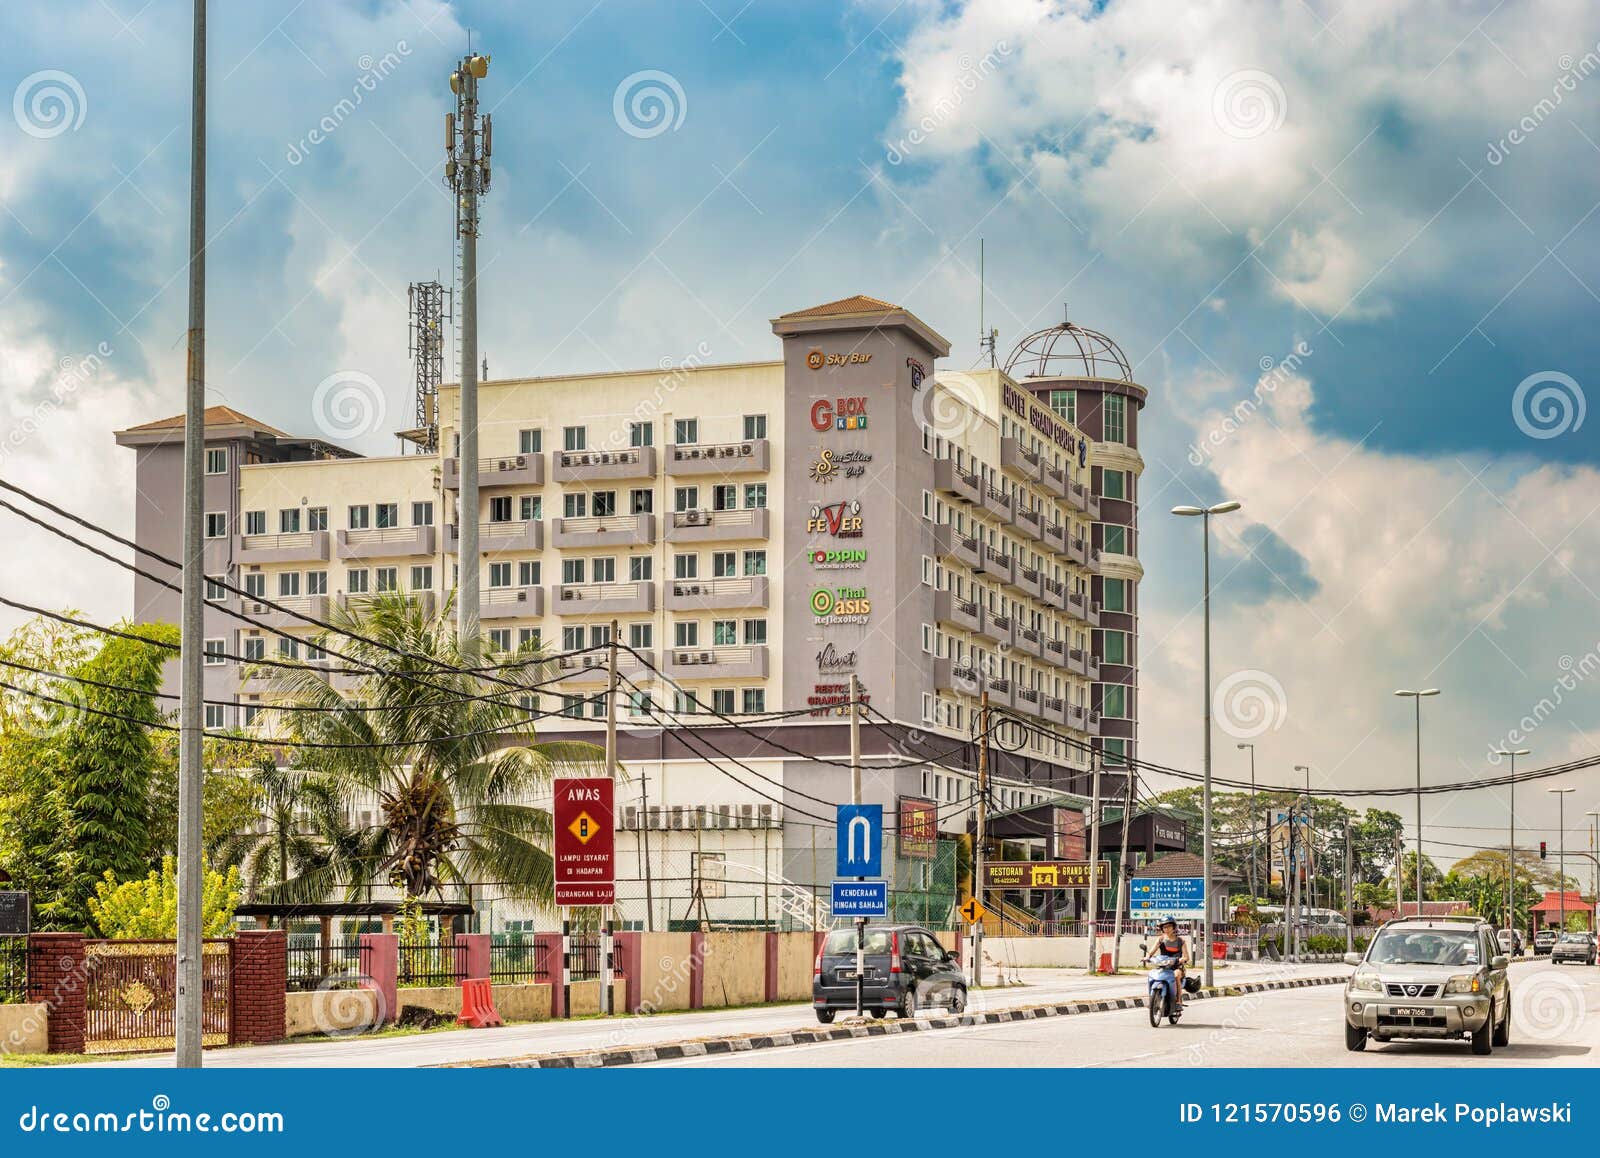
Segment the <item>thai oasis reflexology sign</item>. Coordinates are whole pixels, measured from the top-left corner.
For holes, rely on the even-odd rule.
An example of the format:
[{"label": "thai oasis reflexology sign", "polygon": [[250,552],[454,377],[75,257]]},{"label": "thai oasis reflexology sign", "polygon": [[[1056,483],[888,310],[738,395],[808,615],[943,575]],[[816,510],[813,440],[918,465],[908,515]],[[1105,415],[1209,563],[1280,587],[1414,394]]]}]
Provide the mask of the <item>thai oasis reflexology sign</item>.
[{"label": "thai oasis reflexology sign", "polygon": [[614,785],[611,778],[560,778],[554,781],[554,899],[558,906],[610,905],[614,903]]}]

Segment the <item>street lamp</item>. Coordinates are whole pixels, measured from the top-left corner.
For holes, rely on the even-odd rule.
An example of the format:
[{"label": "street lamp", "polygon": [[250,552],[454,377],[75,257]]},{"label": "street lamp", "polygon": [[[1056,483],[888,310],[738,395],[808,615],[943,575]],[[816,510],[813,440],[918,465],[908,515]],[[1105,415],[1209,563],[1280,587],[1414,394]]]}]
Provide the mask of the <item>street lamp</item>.
[{"label": "street lamp", "polygon": [[1566,917],[1565,906],[1566,902],[1565,853],[1564,802],[1565,795],[1574,792],[1575,788],[1568,787],[1564,788],[1551,788],[1546,791],[1558,796],[1558,854],[1560,930],[1564,933],[1566,929]]},{"label": "street lamp", "polygon": [[1515,804],[1516,760],[1518,756],[1531,754],[1529,749],[1497,749],[1495,755],[1510,757],[1510,792],[1509,809],[1510,817],[1508,857],[1507,912],[1507,928],[1515,929],[1514,890],[1516,854],[1515,841]]},{"label": "street lamp", "polygon": [[[1600,836],[1600,811],[1590,810],[1584,814],[1591,819],[1589,827],[1591,870],[1591,893],[1595,896],[1594,904],[1600,907],[1600,856],[1595,855],[1600,851],[1597,847],[1597,836]],[[1590,912],[1589,929],[1594,930],[1593,912]]]},{"label": "street lamp", "polygon": [[1172,513],[1178,516],[1203,518],[1203,623],[1204,639],[1203,686],[1204,704],[1203,771],[1203,891],[1206,910],[1203,922],[1204,982],[1208,988],[1213,984],[1212,926],[1212,903],[1211,882],[1213,858],[1212,807],[1212,729],[1211,721],[1212,702],[1211,670],[1209,541],[1211,517],[1240,509],[1241,502],[1229,500],[1208,507],[1180,506],[1172,508]]},{"label": "street lamp", "polygon": [[1422,823],[1421,721],[1420,710],[1421,698],[1440,695],[1440,688],[1429,688],[1420,690],[1399,689],[1394,692],[1396,696],[1413,698],[1416,711],[1416,843],[1416,885],[1417,913],[1419,917],[1423,914]]},{"label": "street lamp", "polygon": [[[1304,838],[1302,842],[1302,857],[1306,866],[1304,886],[1301,882],[1301,876],[1297,864],[1295,873],[1296,901],[1296,939],[1303,945],[1306,926],[1309,922],[1309,908],[1314,906],[1314,861],[1312,855],[1310,813],[1311,803],[1310,780],[1310,767],[1306,765],[1293,765],[1294,771],[1306,773],[1305,806],[1306,820]],[[1297,822],[1291,812],[1291,826]],[[1308,889],[1310,894],[1308,904]]]},{"label": "street lamp", "polygon": [[[1250,827],[1253,828],[1254,821],[1257,817],[1256,808],[1255,744],[1247,742],[1241,742],[1235,745],[1238,750],[1248,750],[1250,755]],[[1257,896],[1256,852],[1256,842],[1252,841],[1250,846],[1249,865],[1251,898],[1253,905]],[[1270,852],[1271,826],[1269,821],[1267,828],[1267,838],[1269,850],[1269,870],[1270,868]]]}]

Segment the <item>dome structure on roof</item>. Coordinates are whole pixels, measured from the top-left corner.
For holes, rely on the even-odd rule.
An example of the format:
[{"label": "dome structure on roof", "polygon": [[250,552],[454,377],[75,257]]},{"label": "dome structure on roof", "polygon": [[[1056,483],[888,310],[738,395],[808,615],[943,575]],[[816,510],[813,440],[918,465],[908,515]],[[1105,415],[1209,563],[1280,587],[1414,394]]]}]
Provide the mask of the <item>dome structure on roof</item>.
[{"label": "dome structure on roof", "polygon": [[1065,321],[1056,325],[1032,333],[1019,342],[1007,358],[1004,369],[1012,378],[1086,378],[1133,382],[1131,366],[1118,344],[1103,333]]}]

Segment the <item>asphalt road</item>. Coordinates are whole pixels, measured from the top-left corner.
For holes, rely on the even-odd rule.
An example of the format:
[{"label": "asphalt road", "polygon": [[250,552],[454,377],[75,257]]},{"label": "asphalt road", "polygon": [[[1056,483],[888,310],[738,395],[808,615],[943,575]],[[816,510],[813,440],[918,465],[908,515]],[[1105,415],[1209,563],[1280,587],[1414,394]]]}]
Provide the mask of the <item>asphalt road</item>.
[{"label": "asphalt road", "polygon": [[1512,965],[1513,1015],[1512,1044],[1486,1058],[1473,1056],[1465,1042],[1370,1044],[1363,1053],[1348,1053],[1342,1040],[1342,986],[1295,989],[1193,1002],[1178,1025],[1151,1029],[1143,1009],[1101,1013],[783,1048],[657,1064],[662,1066],[787,1068],[1036,1067],[1349,1066],[1365,1068],[1467,1066],[1582,1066],[1600,1063],[1600,969],[1577,966],[1554,967],[1542,961]]}]

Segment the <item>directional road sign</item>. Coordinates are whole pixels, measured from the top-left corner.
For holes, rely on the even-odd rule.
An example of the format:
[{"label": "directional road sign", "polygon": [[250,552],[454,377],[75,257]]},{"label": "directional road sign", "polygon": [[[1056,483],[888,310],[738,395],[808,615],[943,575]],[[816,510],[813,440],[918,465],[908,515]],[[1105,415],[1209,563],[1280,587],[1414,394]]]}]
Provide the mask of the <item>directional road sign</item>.
[{"label": "directional road sign", "polygon": [[1205,917],[1204,877],[1154,878],[1133,877],[1130,882],[1130,913],[1133,919],[1192,919]]},{"label": "directional road sign", "polygon": [[974,896],[966,900],[958,910],[968,925],[980,923],[986,914],[986,909]]},{"label": "directional road sign", "polygon": [[883,827],[882,806],[877,804],[842,804],[837,806],[836,865],[836,877],[874,877],[882,875],[882,841]]},{"label": "directional road sign", "polygon": [[833,917],[880,918],[887,916],[888,888],[885,880],[835,880],[832,885],[832,900],[831,909]]}]

